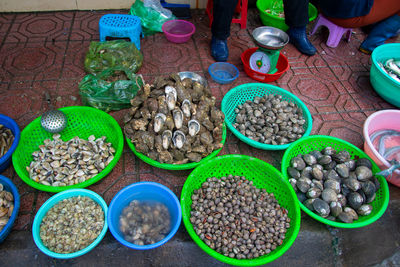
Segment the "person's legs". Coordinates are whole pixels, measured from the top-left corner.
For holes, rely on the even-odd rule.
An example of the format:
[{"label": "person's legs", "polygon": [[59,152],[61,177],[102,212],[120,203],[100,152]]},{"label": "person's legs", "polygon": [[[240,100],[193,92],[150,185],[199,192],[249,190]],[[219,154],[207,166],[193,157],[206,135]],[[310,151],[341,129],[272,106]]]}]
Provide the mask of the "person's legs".
[{"label": "person's legs", "polygon": [[316,50],[307,37],[306,30],[306,26],[309,20],[308,14],[309,0],[283,0],[284,6],[285,19],[285,23],[289,26],[289,30],[287,32],[289,36],[289,41],[302,53],[310,56],[315,54]]},{"label": "person's legs", "polygon": [[371,31],[361,45],[359,50],[364,53],[369,54],[378,46],[383,44],[389,38],[396,36],[400,28],[400,0],[374,0],[374,3],[370,11],[367,15],[363,16],[346,19],[328,18],[334,23],[342,27],[351,28],[363,27],[369,25],[374,24]]},{"label": "person's legs", "polygon": [[211,54],[213,58],[217,61],[224,61],[228,60],[229,52],[227,44],[227,39],[230,35],[230,27],[232,19],[238,0],[213,0],[213,20],[211,28],[212,35],[211,48]]}]

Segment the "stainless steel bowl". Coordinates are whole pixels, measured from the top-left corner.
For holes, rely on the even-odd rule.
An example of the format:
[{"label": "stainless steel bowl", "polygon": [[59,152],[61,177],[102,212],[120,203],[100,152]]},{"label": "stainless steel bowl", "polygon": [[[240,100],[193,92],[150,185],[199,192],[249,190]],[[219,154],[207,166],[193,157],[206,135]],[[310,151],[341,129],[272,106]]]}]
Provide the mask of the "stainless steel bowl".
[{"label": "stainless steel bowl", "polygon": [[268,26],[264,26],[253,29],[252,36],[258,46],[262,47],[267,49],[276,50],[283,48],[289,41],[289,36],[283,31],[277,28]]},{"label": "stainless steel bowl", "polygon": [[207,87],[208,86],[207,81],[205,78],[198,74],[193,72],[185,71],[187,72],[179,72],[178,74],[182,80],[186,78],[189,78],[200,83],[201,84],[205,87]]}]

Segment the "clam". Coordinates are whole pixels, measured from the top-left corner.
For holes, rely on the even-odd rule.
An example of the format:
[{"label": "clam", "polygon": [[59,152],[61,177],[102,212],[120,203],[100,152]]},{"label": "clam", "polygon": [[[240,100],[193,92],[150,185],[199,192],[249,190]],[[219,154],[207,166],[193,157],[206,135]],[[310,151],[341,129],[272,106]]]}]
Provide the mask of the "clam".
[{"label": "clam", "polygon": [[341,190],[340,182],[336,181],[338,180],[329,179],[324,182],[324,188],[328,188],[334,190],[336,194],[339,194]]},{"label": "clam", "polygon": [[314,187],[316,188],[311,188],[307,191],[306,196],[309,198],[313,199],[318,198],[321,194],[321,189]]},{"label": "clam", "polygon": [[182,127],[183,121],[183,113],[179,108],[175,108],[172,113],[174,122],[175,123],[175,127],[178,129],[180,129]]},{"label": "clam", "polygon": [[337,217],[343,210],[341,203],[337,201],[334,201],[330,203],[330,208],[331,214],[335,217]]},{"label": "clam", "polygon": [[200,123],[196,120],[190,120],[188,123],[188,127],[189,135],[191,136],[195,136],[200,130]]},{"label": "clam", "polygon": [[353,209],[349,207],[345,207],[343,211],[347,213],[352,216],[353,220],[358,220],[358,216],[357,212]]},{"label": "clam", "polygon": [[157,113],[154,119],[154,132],[158,133],[163,127],[166,120],[166,118],[165,114],[161,113]]},{"label": "clam", "polygon": [[173,142],[175,147],[179,148],[178,149],[182,148],[186,140],[186,138],[185,134],[181,131],[178,130],[174,132],[172,139]]},{"label": "clam", "polygon": [[342,163],[337,165],[336,165],[335,169],[338,174],[342,177],[345,178],[349,177],[350,170],[346,164]]},{"label": "clam", "polygon": [[299,177],[300,179],[300,173],[297,169],[292,167],[288,167],[288,169],[287,170],[290,177],[298,179]]},{"label": "clam", "polygon": [[305,200],[303,203],[303,205],[307,208],[312,211],[314,211],[313,202],[316,200],[313,198],[312,198]]},{"label": "clam", "polygon": [[332,155],[336,154],[336,150],[334,148],[327,146],[329,147],[325,147],[322,151],[322,154],[327,155],[333,156]]},{"label": "clam", "polygon": [[370,214],[372,211],[372,206],[368,204],[364,204],[357,210],[358,214],[365,216]]},{"label": "clam", "polygon": [[162,147],[166,150],[168,149],[171,143],[172,137],[172,132],[169,130],[165,130],[162,135]]},{"label": "clam", "polygon": [[365,181],[371,178],[373,174],[372,173],[371,169],[365,166],[360,166],[356,168],[355,172],[358,180],[361,181]]},{"label": "clam", "polygon": [[336,201],[337,201],[337,196],[336,192],[333,189],[327,188],[323,190],[321,195],[322,199],[328,203],[330,203]]},{"label": "clam", "polygon": [[300,171],[304,169],[306,166],[305,162],[304,161],[301,157],[297,156],[299,157],[295,157],[291,159],[291,165],[294,169],[295,168]]},{"label": "clam", "polygon": [[317,160],[313,155],[309,154],[304,154],[306,155],[302,155],[304,156],[302,157],[306,164],[310,166],[316,164],[317,162]]},{"label": "clam", "polygon": [[350,213],[346,212],[341,212],[338,216],[337,218],[341,221],[345,223],[352,223],[353,221],[353,217]]},{"label": "clam", "polygon": [[356,165],[357,167],[361,166],[365,166],[369,168],[370,169],[372,169],[372,164],[369,159],[365,158],[361,158],[357,160]]},{"label": "clam", "polygon": [[360,183],[357,179],[353,178],[349,178],[345,180],[344,183],[349,189],[353,191],[357,191],[361,188],[361,184]]},{"label": "clam", "polygon": [[350,160],[350,156],[351,157],[349,152],[345,150],[338,152],[337,153],[332,155],[332,158],[338,163],[345,163],[345,162]]},{"label": "clam", "polygon": [[329,155],[322,155],[322,156],[317,159],[319,160],[317,160],[319,164],[325,165],[330,163],[331,161],[332,163],[332,157]]},{"label": "clam", "polygon": [[327,202],[318,198],[316,198],[313,202],[313,207],[315,211],[316,211],[318,215],[325,218],[326,217],[330,214],[330,208]]},{"label": "clam", "polygon": [[348,204],[355,210],[359,209],[363,203],[364,201],[363,197],[358,193],[356,192],[351,192],[347,197]]},{"label": "clam", "polygon": [[182,102],[181,107],[182,111],[185,117],[186,117],[190,118],[191,116],[191,104],[190,100],[186,99]]}]

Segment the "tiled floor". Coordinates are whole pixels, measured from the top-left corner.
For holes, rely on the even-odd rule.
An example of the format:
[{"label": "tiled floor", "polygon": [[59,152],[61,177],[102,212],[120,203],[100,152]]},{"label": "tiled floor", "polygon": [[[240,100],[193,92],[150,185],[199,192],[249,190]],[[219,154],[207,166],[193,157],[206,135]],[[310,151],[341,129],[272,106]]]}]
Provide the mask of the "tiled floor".
[{"label": "tiled floor", "polygon": [[[81,104],[77,85],[84,76],[83,61],[90,42],[99,40],[98,19],[110,11],[65,11],[67,12],[0,14],[0,113],[14,118],[22,129],[49,108],[45,100],[45,92],[49,93],[55,108]],[[312,134],[320,134],[338,137],[348,141],[361,148],[363,143],[362,126],[366,118],[376,110],[395,108],[378,96],[369,83],[370,57],[356,50],[365,36],[360,29],[355,29],[350,42],[341,41],[337,48],[326,47],[327,30],[321,29],[310,39],[319,52],[310,58],[301,54],[289,43],[282,51],[289,60],[290,68],[282,77],[272,84],[279,86],[297,95],[310,109],[313,119]],[[0,265],[84,265],[107,265],[128,264],[140,266],[221,266],[222,264],[205,254],[193,243],[182,225],[176,236],[164,246],[150,251],[132,251],[122,246],[108,233],[99,246],[85,256],[67,261],[51,259],[40,252],[33,243],[30,229],[37,210],[51,195],[34,189],[25,184],[10,166],[3,174],[15,182],[21,195],[21,208],[12,233],[0,247]],[[325,266],[365,266],[370,265],[391,266],[400,265],[400,189],[390,185],[391,196],[388,209],[380,220],[364,228],[351,230],[331,228],[317,222],[303,213],[301,231],[292,248],[271,265],[282,266],[290,265]],[[188,43],[176,44],[168,42],[161,33],[144,38],[141,42],[144,63],[139,71],[147,82],[152,82],[154,77],[180,71],[194,71],[206,77],[219,104],[223,97],[231,88],[244,83],[256,82],[245,74],[240,58],[241,52],[255,46],[251,37],[252,30],[261,25],[257,11],[250,8],[247,29],[242,29],[236,24],[232,25],[228,43],[230,50],[229,62],[235,64],[240,70],[239,78],[232,84],[222,86],[212,81],[207,72],[208,66],[214,62],[210,55],[209,44],[211,36],[204,10],[194,10],[192,20],[196,26],[196,32]],[[179,196],[186,178],[190,171],[166,171],[152,167],[141,161],[126,147],[118,164],[108,176],[88,188],[97,192],[109,203],[117,191],[132,183],[140,181],[156,181],[169,187]],[[283,152],[261,151],[248,146],[228,132],[228,138],[221,154],[239,153],[257,157],[270,163],[279,169]],[[122,125],[122,118],[126,110],[110,113]],[[126,9],[112,13],[128,13]],[[392,38],[389,42],[400,42]]]}]

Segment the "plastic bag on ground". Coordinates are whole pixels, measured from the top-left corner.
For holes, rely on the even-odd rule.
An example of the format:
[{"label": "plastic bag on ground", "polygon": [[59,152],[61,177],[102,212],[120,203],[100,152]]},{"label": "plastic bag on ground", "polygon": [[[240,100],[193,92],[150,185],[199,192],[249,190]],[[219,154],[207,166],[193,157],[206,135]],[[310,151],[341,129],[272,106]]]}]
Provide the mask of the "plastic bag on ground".
[{"label": "plastic bag on ground", "polygon": [[153,0],[146,0],[143,2],[139,0],[136,0],[134,4],[131,7],[129,14],[137,16],[141,19],[142,27],[144,35],[149,35],[153,34],[157,32],[162,32],[162,26],[165,21],[177,19],[170,10],[163,8],[159,1]]},{"label": "plastic bag on ground", "polygon": [[143,87],[144,81],[141,75],[136,75],[128,69],[123,67],[115,67],[105,70],[98,74],[89,74],[85,76],[79,84],[79,92],[84,105],[91,106],[107,112],[113,110],[118,110],[130,107],[130,100],[134,98],[139,90]]},{"label": "plastic bag on ground", "polygon": [[143,60],[143,56],[141,52],[137,49],[134,43],[123,40],[112,40],[114,41],[98,42],[94,41],[90,43],[89,49],[86,55],[84,63],[84,67],[86,72],[91,73],[98,73],[102,71],[110,68],[119,66],[124,67],[135,73],[139,70],[142,65]]}]

